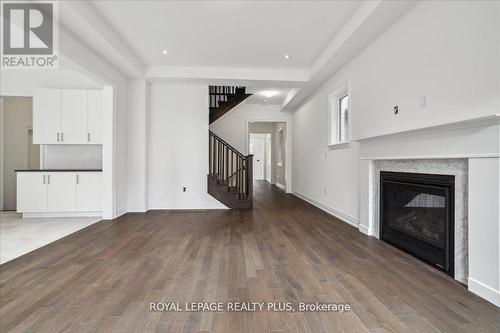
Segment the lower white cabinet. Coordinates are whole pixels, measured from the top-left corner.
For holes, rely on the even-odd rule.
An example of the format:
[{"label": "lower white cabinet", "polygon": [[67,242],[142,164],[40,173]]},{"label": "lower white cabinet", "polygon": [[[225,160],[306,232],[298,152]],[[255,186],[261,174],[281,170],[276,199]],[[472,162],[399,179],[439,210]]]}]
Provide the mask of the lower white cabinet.
[{"label": "lower white cabinet", "polygon": [[[102,211],[102,192],[100,189],[102,188],[101,179],[101,173],[86,172],[76,173],[77,181],[77,205],[76,210],[80,212],[93,211]],[[99,188],[99,191],[94,190]]]},{"label": "lower white cabinet", "polygon": [[47,212],[47,187],[46,183],[47,175],[40,172],[17,172],[17,211],[29,213],[36,212]]},{"label": "lower white cabinet", "polygon": [[81,172],[64,171],[52,172],[37,171],[33,172],[26,171],[24,172],[17,172],[17,212],[22,213],[70,213],[96,213],[93,215],[100,215],[102,208],[102,197],[101,172],[91,172],[87,171]]}]

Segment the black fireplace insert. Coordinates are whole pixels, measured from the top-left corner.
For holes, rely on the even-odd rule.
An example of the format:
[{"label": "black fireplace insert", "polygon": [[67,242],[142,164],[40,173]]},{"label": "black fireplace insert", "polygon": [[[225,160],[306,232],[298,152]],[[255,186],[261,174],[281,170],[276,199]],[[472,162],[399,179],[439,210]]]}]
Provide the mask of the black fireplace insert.
[{"label": "black fireplace insert", "polygon": [[454,176],[450,175],[392,172],[380,171],[380,238],[445,272],[450,276],[454,277]]}]

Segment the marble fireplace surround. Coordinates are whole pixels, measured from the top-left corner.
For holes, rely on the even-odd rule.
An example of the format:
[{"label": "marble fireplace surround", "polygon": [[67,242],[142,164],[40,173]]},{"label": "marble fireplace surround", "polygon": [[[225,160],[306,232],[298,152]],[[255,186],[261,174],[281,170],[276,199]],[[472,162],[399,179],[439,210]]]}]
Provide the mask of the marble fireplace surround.
[{"label": "marble fireplace surround", "polygon": [[390,171],[455,175],[455,279],[465,284],[470,291],[500,307],[500,115],[492,115],[423,128],[382,135],[356,140],[359,144],[360,160],[360,215],[359,231],[367,235],[379,238],[379,197],[380,171]]},{"label": "marble fireplace surround", "polygon": [[454,253],[454,263],[455,261],[454,274],[455,279],[467,285],[468,271],[468,220],[467,216],[468,172],[468,166],[467,159],[416,159],[410,160],[403,159],[399,160],[375,160],[373,164],[373,173],[372,196],[373,204],[372,209],[374,236],[379,238],[380,214],[380,192],[379,188],[380,182],[380,171],[388,171],[418,173],[451,175],[455,176],[455,194],[454,223],[455,227],[454,232],[454,241],[455,246]]}]

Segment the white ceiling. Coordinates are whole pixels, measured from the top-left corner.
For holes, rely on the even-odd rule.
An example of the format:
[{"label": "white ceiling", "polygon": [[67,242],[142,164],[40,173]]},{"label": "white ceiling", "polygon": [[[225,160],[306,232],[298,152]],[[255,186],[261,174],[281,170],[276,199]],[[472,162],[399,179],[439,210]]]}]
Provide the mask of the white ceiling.
[{"label": "white ceiling", "polygon": [[[144,64],[151,65],[194,67],[202,67],[300,69],[307,69],[315,60],[358,8],[362,1],[139,1],[101,0],[92,2],[94,7],[108,24],[114,29],[137,54]],[[168,50],[168,55],[161,54],[163,49]],[[284,58],[285,54],[291,55],[289,61]]]},{"label": "white ceiling", "polygon": [[[246,99],[246,103],[253,104],[281,104],[286,96],[289,94],[292,89],[291,88],[275,87],[271,87],[268,86],[264,87],[247,87],[246,92],[253,95]],[[271,92],[274,94],[270,97],[265,95]]]}]

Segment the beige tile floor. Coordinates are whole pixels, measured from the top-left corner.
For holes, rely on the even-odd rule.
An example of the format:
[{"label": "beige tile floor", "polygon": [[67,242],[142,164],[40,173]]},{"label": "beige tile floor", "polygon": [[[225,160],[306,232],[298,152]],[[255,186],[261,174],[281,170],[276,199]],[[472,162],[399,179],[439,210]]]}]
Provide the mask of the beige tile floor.
[{"label": "beige tile floor", "polygon": [[43,246],[97,222],[102,219],[97,217],[54,218],[27,218],[23,219],[20,214],[13,212],[0,212],[0,264],[4,263]]}]

